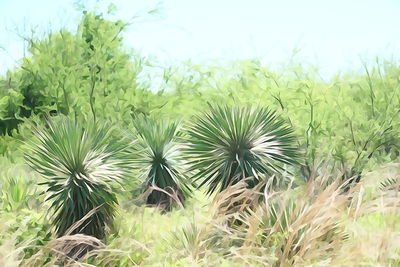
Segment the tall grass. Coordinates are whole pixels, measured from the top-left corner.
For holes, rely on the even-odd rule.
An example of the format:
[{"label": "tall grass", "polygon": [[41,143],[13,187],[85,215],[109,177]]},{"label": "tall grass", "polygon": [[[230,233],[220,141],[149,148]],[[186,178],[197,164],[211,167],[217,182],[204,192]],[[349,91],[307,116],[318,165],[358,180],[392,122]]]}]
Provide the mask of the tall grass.
[{"label": "tall grass", "polygon": [[[344,191],[345,184],[327,171],[303,185],[295,185],[279,190],[267,184],[263,193],[257,188],[247,188],[245,180],[213,196],[213,200],[207,200],[204,192],[198,192],[188,205],[187,210],[175,210],[163,215],[160,210],[146,207],[131,207],[127,210],[121,210],[116,220],[119,230],[102,245],[82,259],[85,263],[68,263],[74,266],[154,266],[162,262],[167,266],[365,266],[398,266],[400,258],[400,213],[399,192],[396,186],[399,180],[400,165],[393,165],[383,169],[384,176],[377,173],[368,173],[364,181],[349,191]],[[37,254],[23,262],[30,263],[32,259],[43,259],[49,248],[54,253],[62,248],[68,248],[70,242],[92,243],[91,237],[73,236],[52,241]],[[58,261],[53,253],[51,258],[52,264]],[[243,205],[231,205],[239,202]],[[43,266],[52,266],[49,262]]]}]

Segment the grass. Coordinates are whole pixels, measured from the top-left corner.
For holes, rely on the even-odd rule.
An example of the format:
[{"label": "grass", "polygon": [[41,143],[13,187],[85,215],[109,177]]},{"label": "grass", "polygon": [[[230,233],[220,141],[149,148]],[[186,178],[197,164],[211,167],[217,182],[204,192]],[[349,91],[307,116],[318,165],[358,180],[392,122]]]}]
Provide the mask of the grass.
[{"label": "grass", "polygon": [[[4,266],[50,266],[61,261],[72,266],[230,266],[398,266],[400,259],[400,213],[399,192],[391,188],[381,188],[380,184],[390,178],[399,182],[400,174],[400,164],[392,163],[365,175],[363,182],[348,193],[343,193],[340,184],[331,181],[332,175],[326,172],[318,176],[315,180],[294,188],[275,190],[266,190],[261,196],[258,190],[245,188],[244,183],[238,183],[223,192],[207,197],[205,191],[196,191],[188,201],[185,210],[178,207],[166,214],[158,208],[134,205],[129,199],[123,198],[116,214],[114,229],[110,231],[103,244],[94,238],[82,235],[73,235],[57,239],[48,227],[45,203],[36,203],[36,208],[30,209],[23,206],[14,211],[1,210],[0,221],[3,226],[0,231],[0,263]],[[97,249],[86,255],[82,263],[64,260],[71,248],[68,244],[83,244],[96,244]],[[267,198],[266,204],[258,205],[257,198]],[[12,169],[22,164],[8,163],[8,168]],[[241,199],[241,206],[231,205]],[[241,219],[241,223],[231,223],[236,221]]]}]

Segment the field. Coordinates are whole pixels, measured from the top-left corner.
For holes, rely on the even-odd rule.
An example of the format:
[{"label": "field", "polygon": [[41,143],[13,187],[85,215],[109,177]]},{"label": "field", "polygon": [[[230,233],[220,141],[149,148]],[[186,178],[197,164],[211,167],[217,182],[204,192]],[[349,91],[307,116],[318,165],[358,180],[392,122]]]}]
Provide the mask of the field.
[{"label": "field", "polygon": [[363,72],[340,74],[327,81],[320,78],[317,71],[295,62],[280,71],[269,69],[256,60],[240,61],[224,65],[198,65],[190,62],[157,68],[158,63],[124,47],[121,35],[128,25],[122,21],[110,21],[91,12],[84,12],[75,32],[63,30],[29,40],[29,52],[19,66],[0,78],[0,266],[396,266],[400,266],[400,62],[377,59],[362,63]]}]

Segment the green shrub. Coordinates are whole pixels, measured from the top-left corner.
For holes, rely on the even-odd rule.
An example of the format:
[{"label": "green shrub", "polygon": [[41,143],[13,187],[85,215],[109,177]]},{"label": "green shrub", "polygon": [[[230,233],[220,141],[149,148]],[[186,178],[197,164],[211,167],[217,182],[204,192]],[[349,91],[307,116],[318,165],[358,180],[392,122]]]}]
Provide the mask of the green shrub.
[{"label": "green shrub", "polygon": [[244,108],[236,107],[232,108],[226,107],[211,107],[211,111],[196,116],[194,122],[190,124],[188,132],[189,138],[189,146],[186,151],[188,157],[191,161],[191,171],[197,171],[193,178],[197,180],[203,180],[199,186],[208,185],[208,193],[213,193],[217,188],[221,191],[247,177],[254,177],[248,184],[252,187],[260,181],[285,170],[284,164],[292,165],[297,163],[298,155],[293,130],[274,112],[265,108]]},{"label": "green shrub", "polygon": [[106,225],[110,225],[113,219],[117,200],[114,190],[116,185],[122,182],[130,168],[130,162],[125,151],[127,145],[112,138],[112,128],[89,123],[84,125],[62,118],[57,121],[48,121],[47,127],[35,127],[34,132],[36,136],[30,147],[30,152],[26,154],[26,162],[48,181],[42,183],[47,186],[46,195],[46,201],[51,201],[51,206],[53,213],[53,220],[58,236],[66,234],[74,223],[83,220],[80,224],[72,229],[71,233],[82,233],[104,239]]},{"label": "green shrub", "polygon": [[188,175],[181,152],[183,146],[180,139],[181,134],[178,129],[178,123],[174,122],[169,122],[146,118],[138,118],[134,124],[139,136],[139,141],[137,145],[137,157],[135,161],[136,168],[139,169],[140,175],[145,181],[145,189],[151,189],[147,198],[147,203],[163,206],[169,210],[174,202],[183,203],[186,198],[190,196],[191,192],[191,184],[188,179]]},{"label": "green shrub", "polygon": [[14,88],[14,83],[13,85],[11,81],[11,77],[7,82],[0,80],[0,135],[4,135],[6,134],[11,135],[13,129],[17,128],[18,124],[22,122],[21,115],[21,108],[23,105],[23,96],[19,91]]}]

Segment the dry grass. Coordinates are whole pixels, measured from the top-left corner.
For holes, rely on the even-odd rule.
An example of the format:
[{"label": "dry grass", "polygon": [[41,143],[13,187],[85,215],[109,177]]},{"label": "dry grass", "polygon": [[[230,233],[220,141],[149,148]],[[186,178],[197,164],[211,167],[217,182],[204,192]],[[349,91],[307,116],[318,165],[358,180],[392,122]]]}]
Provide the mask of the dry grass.
[{"label": "dry grass", "polygon": [[377,172],[366,174],[363,182],[348,191],[343,190],[344,185],[326,172],[320,174],[302,186],[291,185],[285,188],[275,189],[272,180],[267,184],[259,184],[255,189],[248,189],[245,182],[238,183],[213,197],[210,202],[200,191],[191,199],[185,209],[178,208],[167,214],[157,208],[137,206],[121,209],[117,217],[115,230],[104,243],[92,237],[81,235],[68,235],[52,241],[41,247],[35,255],[22,261],[24,245],[29,247],[29,243],[19,243],[11,237],[1,243],[0,262],[2,266],[55,266],[62,264],[66,266],[260,266],[400,266],[400,197],[399,193],[400,165],[392,165]]}]

